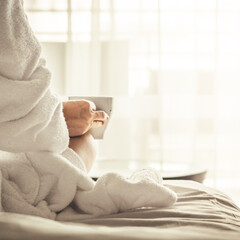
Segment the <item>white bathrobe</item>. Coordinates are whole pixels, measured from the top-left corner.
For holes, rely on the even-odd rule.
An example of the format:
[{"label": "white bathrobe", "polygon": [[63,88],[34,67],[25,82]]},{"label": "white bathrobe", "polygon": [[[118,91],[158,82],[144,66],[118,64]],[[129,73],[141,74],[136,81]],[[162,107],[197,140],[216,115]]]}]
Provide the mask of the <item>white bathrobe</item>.
[{"label": "white bathrobe", "polygon": [[[68,148],[69,139],[67,127],[63,116],[61,100],[53,93],[49,87],[51,76],[45,61],[41,56],[41,48],[39,43],[32,31],[23,10],[22,1],[18,0],[0,0],[0,147],[2,151],[0,159],[0,211],[6,211],[40,216],[55,219],[71,219],[75,217],[77,212],[93,215],[107,214],[137,207],[148,206],[160,207],[172,205],[176,200],[176,196],[173,192],[162,185],[161,179],[149,170],[126,179],[114,173],[102,176],[96,184],[86,173],[82,159],[73,151]],[[69,205],[74,201],[74,209]]]}]

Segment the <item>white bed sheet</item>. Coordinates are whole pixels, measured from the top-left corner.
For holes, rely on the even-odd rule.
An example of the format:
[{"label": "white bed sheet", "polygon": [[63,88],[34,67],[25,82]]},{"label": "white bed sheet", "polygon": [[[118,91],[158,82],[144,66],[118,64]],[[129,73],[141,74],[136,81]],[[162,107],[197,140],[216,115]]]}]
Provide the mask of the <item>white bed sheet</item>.
[{"label": "white bed sheet", "polygon": [[37,217],[8,213],[0,213],[0,239],[32,239],[36,240],[41,239],[88,239],[93,240],[104,239],[119,239],[123,240],[128,239],[165,239],[169,240],[204,239],[216,239],[221,240],[240,239],[240,211],[233,201],[224,194],[218,191],[193,181],[165,181],[166,185],[178,193],[178,201],[172,208],[155,209],[151,208],[147,209],[134,209],[130,211],[106,216],[88,218],[83,215],[82,218],[73,222],[59,222]]}]

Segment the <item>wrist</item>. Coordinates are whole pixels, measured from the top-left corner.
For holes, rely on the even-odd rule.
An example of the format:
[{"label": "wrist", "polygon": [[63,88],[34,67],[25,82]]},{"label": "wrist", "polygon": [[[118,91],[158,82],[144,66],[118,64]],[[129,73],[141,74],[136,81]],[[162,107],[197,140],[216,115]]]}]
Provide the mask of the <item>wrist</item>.
[{"label": "wrist", "polygon": [[96,144],[91,134],[87,133],[79,137],[76,137],[70,138],[69,144],[69,148],[76,152],[83,161],[86,167],[87,171],[88,172],[89,172],[96,158],[97,151]]}]

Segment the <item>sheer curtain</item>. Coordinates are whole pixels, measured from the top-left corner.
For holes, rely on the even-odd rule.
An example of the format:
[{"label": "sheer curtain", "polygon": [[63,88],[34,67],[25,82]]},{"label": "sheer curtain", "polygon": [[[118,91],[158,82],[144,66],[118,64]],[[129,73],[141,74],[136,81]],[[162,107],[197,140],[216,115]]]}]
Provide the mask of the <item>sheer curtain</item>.
[{"label": "sheer curtain", "polygon": [[42,43],[44,54],[53,73],[53,85],[57,92],[63,96],[76,95],[111,95],[115,97],[113,116],[104,141],[99,143],[99,159],[109,159],[113,161],[140,161],[163,170],[185,169],[191,167],[206,167],[208,171],[206,184],[216,187],[229,194],[236,202],[240,202],[240,183],[238,174],[240,163],[240,113],[239,109],[240,99],[239,91],[240,87],[240,1],[236,0],[73,0],[25,0],[25,6],[30,23]]}]

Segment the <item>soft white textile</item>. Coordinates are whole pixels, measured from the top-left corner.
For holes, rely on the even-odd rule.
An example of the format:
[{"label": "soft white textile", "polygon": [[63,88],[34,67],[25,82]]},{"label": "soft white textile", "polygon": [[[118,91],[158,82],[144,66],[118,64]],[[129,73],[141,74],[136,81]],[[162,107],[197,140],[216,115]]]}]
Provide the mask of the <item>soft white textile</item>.
[{"label": "soft white textile", "polygon": [[[176,196],[173,192],[162,186],[159,177],[155,178],[155,173],[149,170],[137,174],[127,180],[114,173],[101,177],[96,185],[87,174],[82,161],[77,154],[67,147],[69,142],[68,132],[62,111],[61,100],[51,92],[49,85],[51,76],[45,65],[45,61],[40,58],[41,50],[40,45],[33,34],[24,14],[22,2],[18,0],[0,0],[0,150],[5,151],[1,153],[0,164],[0,210],[39,216],[54,219],[60,211],[59,218],[66,218],[71,219],[76,212],[75,210],[93,215],[107,214],[137,207],[148,206],[160,207],[172,205],[176,200]],[[74,210],[69,211],[70,203],[74,200]]]},{"label": "soft white textile", "polygon": [[67,149],[62,155],[54,153],[39,152],[17,153],[2,153],[0,163],[0,204],[3,211],[34,215],[54,219],[56,218],[56,213],[68,206],[75,196],[77,188],[81,191],[92,189],[94,185],[93,181],[87,176],[85,172],[76,167],[63,156],[68,155],[70,159],[78,158],[73,151]]},{"label": "soft white textile", "polygon": [[[152,169],[145,169],[134,172],[128,179],[116,173],[108,173],[100,177],[93,189],[85,191],[77,191],[72,206],[70,206],[57,216],[57,220],[70,220],[84,218],[94,216],[103,215],[126,211],[131,209],[143,207],[168,207],[172,205],[176,202],[177,196],[174,192],[162,184],[162,178],[159,173]],[[86,214],[77,214],[82,212]]]}]

